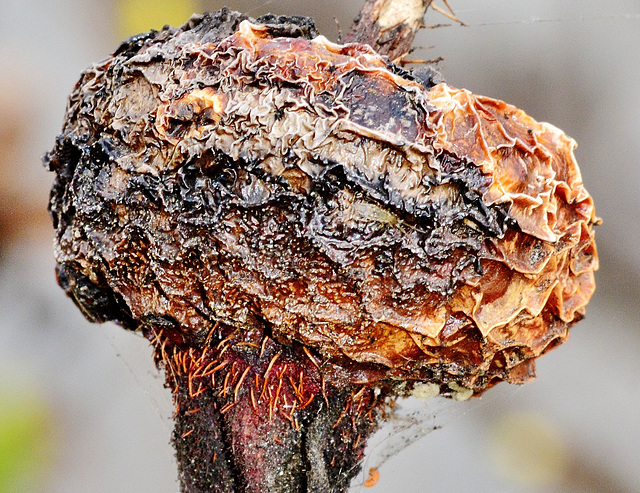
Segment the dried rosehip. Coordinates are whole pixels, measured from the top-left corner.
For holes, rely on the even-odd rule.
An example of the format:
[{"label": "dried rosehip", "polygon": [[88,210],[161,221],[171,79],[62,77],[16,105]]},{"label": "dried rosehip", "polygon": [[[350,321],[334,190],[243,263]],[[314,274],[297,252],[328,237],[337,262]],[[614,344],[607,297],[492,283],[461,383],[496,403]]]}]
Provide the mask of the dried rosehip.
[{"label": "dried rosehip", "polygon": [[[298,469],[307,470],[308,485],[347,487],[384,397],[410,391],[413,382],[431,382],[457,397],[478,394],[499,381],[523,382],[532,377],[534,358],[566,339],[569,327],[581,318],[593,290],[597,258],[592,229],[597,220],[573,155],[574,142],[553,126],[537,122],[508,104],[440,84],[432,85],[389,62],[364,44],[337,45],[318,35],[310,19],[268,17],[256,20],[226,10],[193,18],[187,25],[130,39],[109,58],[85,71],[71,96],[63,132],[46,161],[57,176],[49,206],[55,223],[59,282],[92,321],[116,320],[128,329],[141,330],[152,342],[178,402],[176,440],[185,490],[232,491],[238,482],[226,459],[242,464],[244,488],[271,492],[282,479],[268,474],[279,470],[292,485]],[[297,449],[278,448],[272,437],[285,436]],[[355,459],[344,459],[345,443],[357,451]],[[257,437],[265,437],[263,448],[254,447]]]}]

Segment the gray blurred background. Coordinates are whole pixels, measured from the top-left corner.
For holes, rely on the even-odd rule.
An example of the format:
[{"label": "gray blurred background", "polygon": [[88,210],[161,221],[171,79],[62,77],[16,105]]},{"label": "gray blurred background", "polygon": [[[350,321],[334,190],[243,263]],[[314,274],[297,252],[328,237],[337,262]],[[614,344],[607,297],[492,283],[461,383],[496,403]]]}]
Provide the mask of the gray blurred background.
[{"label": "gray blurred background", "polygon": [[[587,318],[573,329],[570,341],[538,361],[538,380],[522,387],[501,385],[474,402],[446,405],[435,422],[442,427],[381,463],[385,448],[393,450],[393,437],[381,441],[364,468],[379,466],[380,480],[371,492],[640,492],[640,229],[640,120],[640,2],[633,0],[541,1],[449,0],[458,17],[469,25],[465,28],[430,10],[425,23],[448,25],[419,32],[413,59],[446,58],[438,65],[449,84],[510,102],[539,120],[553,123],[578,141],[577,157],[587,186],[605,223],[596,231],[601,263],[597,291],[587,311]],[[178,492],[175,466],[170,441],[172,404],[154,365],[146,341],[111,324],[91,326],[55,284],[51,246],[52,231],[45,208],[52,177],[40,166],[41,155],[51,147],[62,123],[66,99],[81,70],[114,50],[122,38],[166,23],[182,24],[193,10],[215,10],[226,3],[209,0],[134,0],[115,2],[100,0],[0,0],[0,492]],[[268,12],[312,16],[328,39],[336,40],[340,29],[346,33],[362,2],[358,1],[237,0],[225,4],[256,17]],[[354,484],[354,492],[362,490],[363,475]]]}]

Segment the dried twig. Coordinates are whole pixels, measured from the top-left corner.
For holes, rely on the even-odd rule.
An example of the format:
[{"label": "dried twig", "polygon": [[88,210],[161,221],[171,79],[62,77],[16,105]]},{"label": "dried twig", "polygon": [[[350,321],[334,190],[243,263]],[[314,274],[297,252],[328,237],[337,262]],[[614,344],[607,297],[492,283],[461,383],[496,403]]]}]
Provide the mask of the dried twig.
[{"label": "dried twig", "polygon": [[433,0],[367,0],[346,38],[346,42],[356,42],[368,44],[381,54],[386,55],[393,60],[403,57],[410,51],[415,35],[423,25],[423,18],[427,9],[431,4]]}]

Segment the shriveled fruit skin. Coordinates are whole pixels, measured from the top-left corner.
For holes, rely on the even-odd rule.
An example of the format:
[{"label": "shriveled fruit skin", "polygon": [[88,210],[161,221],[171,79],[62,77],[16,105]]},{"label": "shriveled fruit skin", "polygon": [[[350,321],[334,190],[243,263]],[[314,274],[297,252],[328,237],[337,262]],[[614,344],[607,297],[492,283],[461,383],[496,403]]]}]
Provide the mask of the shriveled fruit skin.
[{"label": "shriveled fruit skin", "polygon": [[550,124],[539,123],[509,104],[429,81],[391,64],[364,44],[337,45],[318,35],[310,19],[269,17],[256,20],[225,10],[193,18],[184,27],[141,35],[124,43],[112,56],[84,71],[70,98],[63,131],[45,162],[57,174],[49,205],[56,230],[55,250],[60,284],[92,321],[115,320],[127,328],[158,334],[178,348],[201,348],[219,327],[231,327],[256,346],[266,335],[285,347],[305,348],[324,364],[321,377],[334,386],[401,380],[435,382],[447,389],[461,386],[478,394],[499,381],[523,382],[534,375],[533,360],[565,339],[593,293],[597,256],[593,230],[598,221],[573,155],[575,142]]}]

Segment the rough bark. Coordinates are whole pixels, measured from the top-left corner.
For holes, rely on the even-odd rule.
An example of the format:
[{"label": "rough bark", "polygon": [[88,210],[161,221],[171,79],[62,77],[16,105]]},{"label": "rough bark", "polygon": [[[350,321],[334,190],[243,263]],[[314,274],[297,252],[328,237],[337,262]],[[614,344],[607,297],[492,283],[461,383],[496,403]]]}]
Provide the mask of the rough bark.
[{"label": "rough bark", "polygon": [[368,44],[377,52],[394,60],[401,58],[411,50],[415,35],[423,26],[423,17],[432,0],[367,0],[346,38],[346,42],[354,42]]}]

